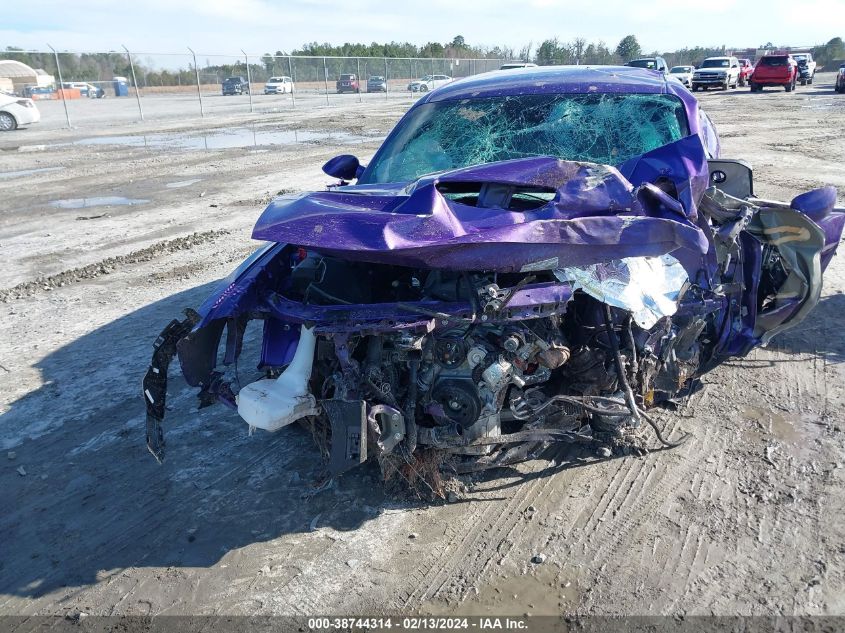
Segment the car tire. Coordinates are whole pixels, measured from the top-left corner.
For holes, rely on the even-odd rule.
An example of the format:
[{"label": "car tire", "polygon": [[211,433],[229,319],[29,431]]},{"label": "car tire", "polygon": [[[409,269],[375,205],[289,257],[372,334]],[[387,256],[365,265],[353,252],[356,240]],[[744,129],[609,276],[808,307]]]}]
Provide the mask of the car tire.
[{"label": "car tire", "polygon": [[750,88],[751,92],[759,92],[763,89],[762,88],[761,86],[755,83],[751,82],[750,84]]},{"label": "car tire", "polygon": [[419,90],[421,93],[428,92],[428,88],[425,84],[421,85]]},{"label": "car tire", "polygon": [[807,83],[807,79],[803,78],[802,78],[800,83],[801,83],[802,86],[806,86],[808,82]]},{"label": "car tire", "polygon": [[792,92],[792,91],[794,88],[794,82],[789,82],[785,87],[785,92]]},{"label": "car tire", "polygon": [[738,80],[738,85],[741,87],[745,87],[746,85],[746,81],[744,77],[740,77]]},{"label": "car tire", "polygon": [[807,84],[811,85],[813,84],[814,76],[814,75],[807,80]]},{"label": "car tire", "polygon": [[0,131],[14,131],[17,127],[17,122],[13,115],[9,113],[5,112],[0,112]]}]

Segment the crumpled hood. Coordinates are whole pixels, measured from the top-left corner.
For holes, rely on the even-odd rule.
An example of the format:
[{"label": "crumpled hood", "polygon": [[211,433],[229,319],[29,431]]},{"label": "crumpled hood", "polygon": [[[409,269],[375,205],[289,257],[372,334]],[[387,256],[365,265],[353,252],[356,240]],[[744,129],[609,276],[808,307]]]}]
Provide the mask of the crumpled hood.
[{"label": "crumpled hood", "polygon": [[[695,202],[706,185],[707,162],[698,136],[691,136],[626,162],[618,169],[611,166],[565,161],[550,157],[536,157],[487,164],[430,175],[409,184],[368,185],[341,187],[333,190],[280,197],[271,202],[257,222],[252,236],[256,239],[293,244],[352,260],[416,267],[513,272],[582,266],[624,257],[657,256],[682,250],[695,257],[707,252],[708,242],[696,225]],[[554,193],[553,199],[531,210],[474,207],[447,197],[450,187],[486,186],[539,187]],[[649,183],[658,174],[676,182],[683,205]]]}]

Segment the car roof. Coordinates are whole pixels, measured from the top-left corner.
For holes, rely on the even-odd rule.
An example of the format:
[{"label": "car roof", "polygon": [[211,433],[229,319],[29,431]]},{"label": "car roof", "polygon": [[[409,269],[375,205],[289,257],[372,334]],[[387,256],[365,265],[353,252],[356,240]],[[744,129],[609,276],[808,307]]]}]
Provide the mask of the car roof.
[{"label": "car roof", "polygon": [[433,102],[446,100],[503,95],[605,92],[632,93],[676,93],[676,80],[669,81],[658,71],[626,66],[539,66],[526,68],[493,71],[472,76],[454,81],[429,93],[420,100],[424,102]]}]

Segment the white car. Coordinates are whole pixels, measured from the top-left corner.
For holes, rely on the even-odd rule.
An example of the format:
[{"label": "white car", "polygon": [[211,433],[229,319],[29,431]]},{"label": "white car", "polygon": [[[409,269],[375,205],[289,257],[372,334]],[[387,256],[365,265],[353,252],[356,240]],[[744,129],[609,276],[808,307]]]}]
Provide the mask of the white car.
[{"label": "white car", "polygon": [[419,92],[424,93],[443,85],[447,84],[453,81],[451,77],[444,75],[427,75],[408,84],[408,90],[412,92]]},{"label": "white car", "polygon": [[669,76],[675,78],[688,88],[691,87],[692,80],[695,67],[690,65],[673,66],[669,72]]},{"label": "white car", "polygon": [[26,125],[40,121],[40,113],[35,104],[30,98],[22,98],[0,94],[0,131],[11,131],[20,126]]},{"label": "white car", "polygon": [[294,85],[290,76],[277,76],[275,77],[270,77],[264,87],[264,94],[281,94],[292,93],[294,89]]}]

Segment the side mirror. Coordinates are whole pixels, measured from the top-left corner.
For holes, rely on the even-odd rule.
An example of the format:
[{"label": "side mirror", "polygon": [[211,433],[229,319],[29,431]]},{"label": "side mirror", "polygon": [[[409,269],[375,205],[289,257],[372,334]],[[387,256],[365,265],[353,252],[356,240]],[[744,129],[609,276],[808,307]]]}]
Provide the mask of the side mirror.
[{"label": "side mirror", "polygon": [[753,196],[753,173],[751,167],[742,161],[725,159],[710,159],[708,162],[710,178],[710,185],[736,198],[745,199]]},{"label": "side mirror", "polygon": [[344,154],[335,157],[326,162],[322,168],[323,172],[330,176],[337,178],[344,181],[350,181],[359,177],[363,173],[364,168],[360,163],[357,157],[353,155]]}]

